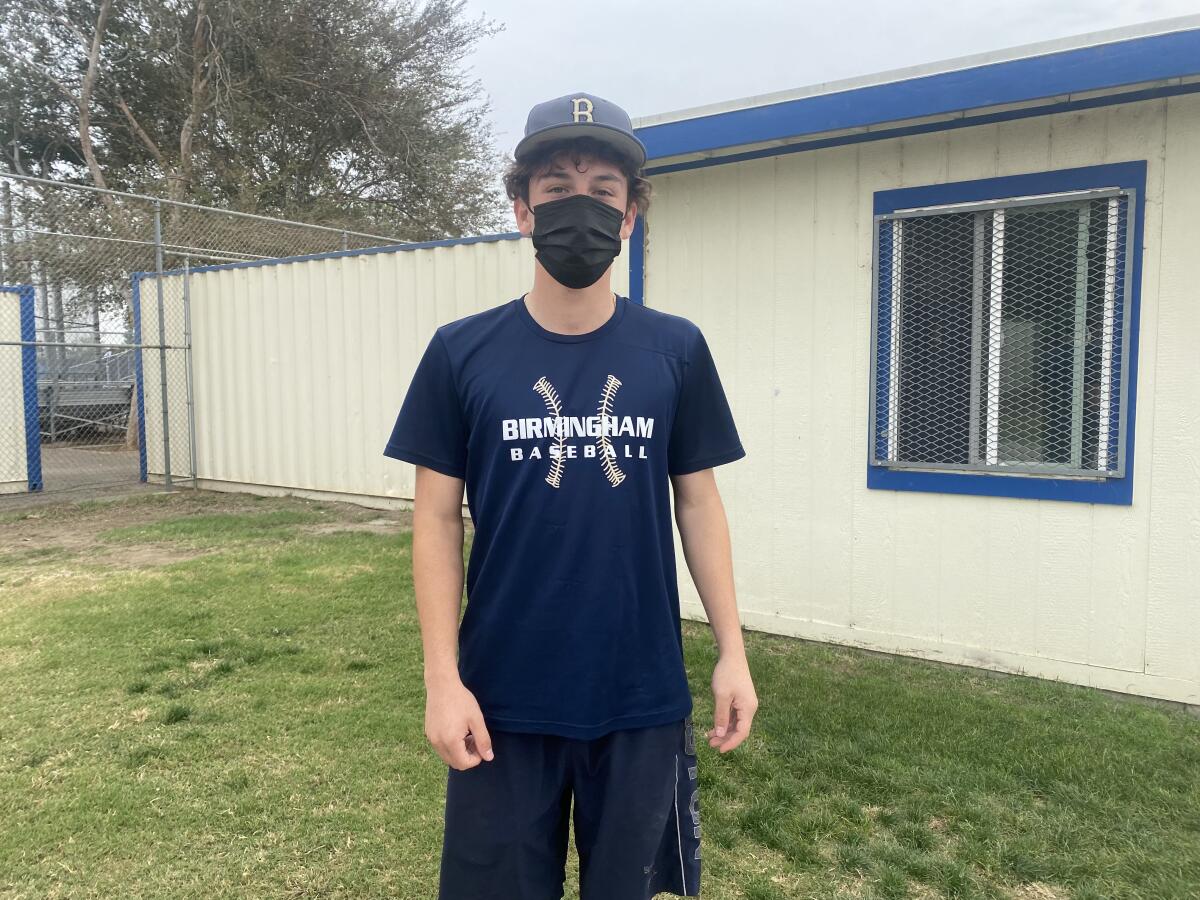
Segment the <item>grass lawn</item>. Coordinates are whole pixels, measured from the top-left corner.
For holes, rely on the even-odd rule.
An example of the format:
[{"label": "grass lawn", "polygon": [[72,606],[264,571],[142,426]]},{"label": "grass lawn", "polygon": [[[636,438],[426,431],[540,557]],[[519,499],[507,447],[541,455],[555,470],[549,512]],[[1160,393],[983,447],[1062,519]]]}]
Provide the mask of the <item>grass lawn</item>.
[{"label": "grass lawn", "polygon": [[[188,491],[9,513],[0,529],[0,897],[386,897],[431,900],[436,894],[446,769],[423,737],[424,695],[406,516],[333,503]],[[1200,895],[1200,718],[1063,684],[987,674],[747,632],[747,645],[761,705],[750,740],[724,757],[699,740],[704,898],[803,898],[1194,898]],[[710,727],[713,642],[706,624],[683,622],[698,733]],[[567,898],[577,897],[576,859],[571,851]]]}]

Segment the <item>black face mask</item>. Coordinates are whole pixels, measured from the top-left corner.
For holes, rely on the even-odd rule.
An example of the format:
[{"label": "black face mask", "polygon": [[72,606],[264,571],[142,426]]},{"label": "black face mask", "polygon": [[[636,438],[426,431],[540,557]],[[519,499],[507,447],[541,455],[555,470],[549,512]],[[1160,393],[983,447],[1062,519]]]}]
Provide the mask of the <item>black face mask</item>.
[{"label": "black face mask", "polygon": [[532,238],[538,260],[554,279],[568,288],[581,289],[590,286],[600,278],[621,250],[620,230],[624,217],[621,211],[586,194],[577,194],[562,199],[544,202],[532,208],[535,218]]}]

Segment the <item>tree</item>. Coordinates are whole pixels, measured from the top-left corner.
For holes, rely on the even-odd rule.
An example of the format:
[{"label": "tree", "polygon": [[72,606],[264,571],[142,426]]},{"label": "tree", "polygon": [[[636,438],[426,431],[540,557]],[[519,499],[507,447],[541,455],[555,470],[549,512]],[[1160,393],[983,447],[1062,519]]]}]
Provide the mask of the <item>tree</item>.
[{"label": "tree", "polygon": [[64,179],[396,236],[416,240],[494,230],[501,220],[496,174],[499,166],[479,84],[465,75],[461,63],[477,42],[499,30],[492,22],[463,18],[464,0],[431,0],[421,5],[395,0],[105,0],[0,0],[0,102],[5,116],[0,135],[12,171],[51,171]]},{"label": "tree", "polygon": [[[496,157],[479,84],[467,78],[461,64],[476,43],[499,30],[487,20],[465,20],[460,0],[256,0],[0,0],[0,170],[48,178],[415,240],[496,230],[501,222]],[[92,322],[99,357],[101,319],[118,320],[132,334],[131,272],[155,268],[154,205],[104,193],[67,190],[0,177],[0,277],[9,282],[36,283],[40,294],[42,340],[65,345],[64,330],[72,320]],[[162,205],[167,269],[202,248],[201,262],[223,261],[231,253],[273,257],[335,248],[336,233],[264,227],[260,221],[200,214],[185,205]],[[66,364],[69,350],[62,345],[44,353],[58,372]]]}]

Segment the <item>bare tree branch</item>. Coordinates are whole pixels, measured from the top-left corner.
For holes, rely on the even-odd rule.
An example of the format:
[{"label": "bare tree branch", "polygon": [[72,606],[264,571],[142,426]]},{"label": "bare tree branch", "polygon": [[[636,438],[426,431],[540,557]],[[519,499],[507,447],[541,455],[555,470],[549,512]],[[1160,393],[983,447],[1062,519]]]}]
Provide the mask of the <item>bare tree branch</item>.
[{"label": "bare tree branch", "polygon": [[151,153],[161,169],[164,173],[168,171],[168,164],[162,152],[157,145],[141,126],[132,113],[123,97],[118,94],[115,99],[115,103],[124,114],[133,132],[143,143]]},{"label": "bare tree branch", "polygon": [[[90,128],[90,107],[93,90],[99,75],[99,60],[106,24],[113,0],[101,0],[88,57],[88,65],[78,100],[80,140],[83,153],[88,169],[97,187],[108,187],[104,175],[96,159]],[[105,202],[112,203],[109,197]]]}]

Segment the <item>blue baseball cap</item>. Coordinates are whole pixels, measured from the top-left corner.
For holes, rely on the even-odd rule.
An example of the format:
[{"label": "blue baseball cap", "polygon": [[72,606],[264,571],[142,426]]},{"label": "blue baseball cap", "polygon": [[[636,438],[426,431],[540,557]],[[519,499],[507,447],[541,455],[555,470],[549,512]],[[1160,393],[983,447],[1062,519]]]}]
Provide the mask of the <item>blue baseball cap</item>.
[{"label": "blue baseball cap", "polygon": [[633,160],[638,170],[645,164],[647,154],[645,146],[634,133],[629,115],[620,107],[610,101],[585,92],[577,92],[537,104],[529,112],[524,135],[515,148],[514,158],[520,160],[534,150],[549,142],[566,138],[589,137],[605,142]]}]

